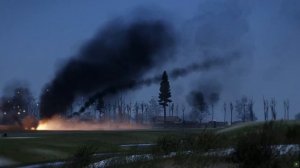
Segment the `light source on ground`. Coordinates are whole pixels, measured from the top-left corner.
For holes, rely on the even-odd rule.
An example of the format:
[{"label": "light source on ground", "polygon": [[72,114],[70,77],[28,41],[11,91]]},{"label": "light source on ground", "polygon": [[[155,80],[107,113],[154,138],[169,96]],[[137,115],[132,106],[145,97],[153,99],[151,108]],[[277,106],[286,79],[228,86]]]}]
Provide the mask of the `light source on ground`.
[{"label": "light source on ground", "polygon": [[127,122],[122,123],[118,123],[106,121],[99,122],[95,121],[83,121],[79,119],[75,118],[67,119],[59,116],[55,116],[50,119],[48,119],[40,120],[36,129],[37,130],[63,130],[67,131],[76,130],[86,130],[84,131],[93,130],[124,130],[143,129],[147,129],[148,127],[143,125],[133,124],[131,124]]}]

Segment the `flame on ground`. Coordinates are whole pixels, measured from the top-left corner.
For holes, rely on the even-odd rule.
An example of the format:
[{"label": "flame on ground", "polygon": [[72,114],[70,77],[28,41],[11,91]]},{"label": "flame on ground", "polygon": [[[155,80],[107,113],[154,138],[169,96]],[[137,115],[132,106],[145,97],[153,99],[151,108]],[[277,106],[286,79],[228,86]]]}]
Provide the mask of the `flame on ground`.
[{"label": "flame on ground", "polygon": [[148,126],[140,125],[136,124],[124,123],[104,122],[90,121],[82,121],[78,119],[73,118],[71,119],[66,119],[59,116],[56,116],[50,119],[40,120],[36,130],[59,130],[63,131],[63,130],[67,131],[76,130],[120,130],[146,129],[150,127]]}]

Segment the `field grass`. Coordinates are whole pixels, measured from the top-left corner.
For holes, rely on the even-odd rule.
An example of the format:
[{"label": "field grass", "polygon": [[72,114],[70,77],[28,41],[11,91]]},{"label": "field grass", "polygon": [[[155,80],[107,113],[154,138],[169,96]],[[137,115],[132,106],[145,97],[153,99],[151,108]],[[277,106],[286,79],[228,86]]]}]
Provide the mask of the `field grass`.
[{"label": "field grass", "polygon": [[[276,130],[275,134],[277,134],[276,136],[283,138],[279,140],[278,141],[277,143],[283,144],[298,143],[300,142],[300,121],[293,120],[287,121],[282,121],[284,120],[280,121],[272,121],[270,122],[274,125],[272,127]],[[232,145],[234,144],[239,136],[244,134],[246,133],[257,132],[258,130],[262,130],[265,125],[265,122],[259,121],[261,122],[253,122],[243,123],[229,127],[222,129],[216,131],[216,133],[222,135],[223,137],[227,137],[227,144]],[[289,139],[288,134],[292,134],[292,136],[289,141]],[[291,128],[296,128],[296,130],[291,131]]]},{"label": "field grass", "polygon": [[[218,130],[217,133],[225,134],[230,135],[236,135],[245,132],[254,131],[258,129],[262,128],[265,122],[263,121],[260,121],[256,122],[250,122],[242,123]],[[277,121],[273,121],[275,122],[273,123],[281,129],[285,129],[289,127],[290,126],[300,126],[300,120],[292,120],[288,121],[282,120],[283,121],[279,120]]]},{"label": "field grass", "polygon": [[[8,137],[4,138],[0,138],[0,158],[3,157],[7,158],[16,162],[14,166],[27,165],[37,163],[57,161],[66,159],[73,155],[79,147],[83,145],[94,145],[97,149],[97,153],[115,153],[128,154],[147,153],[152,152],[146,149],[131,148],[127,149],[120,147],[120,145],[125,144],[154,143],[158,143],[156,141],[162,137],[186,137],[190,135],[199,135],[204,129],[150,129],[148,130],[106,131],[34,131],[12,132],[8,132]],[[239,136],[247,132],[254,132],[260,129],[264,126],[264,122],[255,122],[251,123],[244,123],[237,125],[226,127],[228,128],[209,129],[209,131],[219,136],[218,147],[230,147],[235,146]],[[279,136],[283,135],[286,136],[290,126],[300,126],[300,121],[278,121],[274,123]],[[299,131],[296,130],[297,137],[292,142],[298,142],[300,136],[298,135]],[[291,142],[287,141],[277,141],[282,144]],[[172,162],[174,161],[170,158],[166,163]]]},{"label": "field grass", "polygon": [[87,144],[91,144],[97,147],[97,153],[132,152],[142,152],[140,151],[132,151],[120,147],[119,145],[123,144],[154,143],[160,137],[164,135],[181,136],[184,134],[194,134],[200,131],[199,129],[179,130],[172,129],[170,130],[160,130],[145,130],[123,131],[37,131],[15,132],[8,132],[8,137],[4,138],[0,138],[0,156],[16,161],[19,165],[23,165],[42,162],[47,162],[61,160],[68,158],[81,146]]},{"label": "field grass", "polygon": [[[166,136],[162,141],[158,141],[157,146],[159,148],[158,152],[166,151],[166,153],[177,151],[177,156],[170,158],[163,158],[147,161],[142,161],[126,164],[123,167],[171,167],[183,168],[186,167],[213,167],[218,168],[229,167],[254,168],[252,167],[263,168],[287,168],[294,167],[293,164],[300,162],[300,153],[290,153],[283,155],[279,155],[279,149],[274,147],[277,145],[288,144],[300,144],[300,121],[273,121],[271,122],[260,122],[244,123],[213,131],[209,133],[202,132],[198,136],[181,138],[171,137]],[[230,155],[222,156],[212,155],[208,156],[204,153],[211,151],[209,149],[228,149],[228,148],[236,150]],[[191,154],[185,154],[181,151],[191,151]]]}]

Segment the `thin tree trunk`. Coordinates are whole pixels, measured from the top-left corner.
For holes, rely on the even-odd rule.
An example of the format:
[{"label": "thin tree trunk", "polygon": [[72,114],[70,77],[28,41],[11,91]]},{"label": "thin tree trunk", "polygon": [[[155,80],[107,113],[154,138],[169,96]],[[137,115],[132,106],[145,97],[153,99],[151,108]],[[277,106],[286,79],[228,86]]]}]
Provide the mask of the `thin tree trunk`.
[{"label": "thin tree trunk", "polygon": [[166,126],[166,106],[162,106],[164,107],[164,126]]},{"label": "thin tree trunk", "polygon": [[245,110],[246,106],[244,103],[243,108],[243,122],[247,121],[246,120],[246,108]]},{"label": "thin tree trunk", "polygon": [[232,109],[231,112],[230,116],[231,115],[230,125],[232,125]]},{"label": "thin tree trunk", "polygon": [[214,108],[212,103],[211,107],[212,113],[212,122],[214,119]]}]

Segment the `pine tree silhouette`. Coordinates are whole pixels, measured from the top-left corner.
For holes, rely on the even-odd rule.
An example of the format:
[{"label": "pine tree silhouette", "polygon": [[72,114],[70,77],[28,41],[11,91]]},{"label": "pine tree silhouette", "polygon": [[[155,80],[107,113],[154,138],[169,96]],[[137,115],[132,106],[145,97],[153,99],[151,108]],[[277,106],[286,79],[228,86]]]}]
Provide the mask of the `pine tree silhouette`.
[{"label": "pine tree silhouette", "polygon": [[168,76],[166,72],[167,71],[164,71],[162,77],[162,79],[160,85],[159,102],[159,104],[163,106],[164,110],[164,124],[166,124],[166,108],[168,105],[168,103],[172,102],[171,97],[170,85],[168,80]]}]

